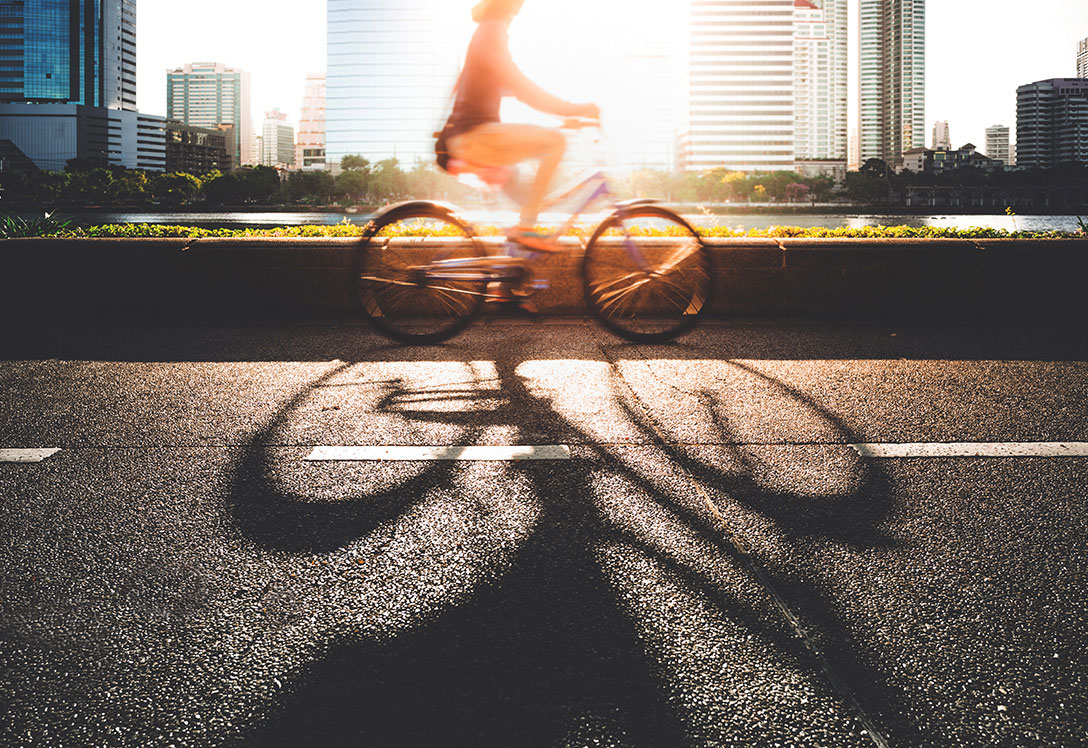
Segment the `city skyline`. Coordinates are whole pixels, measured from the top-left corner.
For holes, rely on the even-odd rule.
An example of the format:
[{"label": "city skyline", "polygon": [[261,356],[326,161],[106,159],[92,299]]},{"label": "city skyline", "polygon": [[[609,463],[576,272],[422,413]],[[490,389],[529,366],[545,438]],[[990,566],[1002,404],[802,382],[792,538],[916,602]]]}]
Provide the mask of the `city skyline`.
[{"label": "city skyline", "polygon": [[[1013,0],[929,0],[927,7],[927,67],[926,130],[937,120],[949,120],[955,148],[969,141],[982,146],[986,128],[998,124],[1015,128],[1016,88],[1032,81],[1074,75],[1078,42],[1088,36],[1088,5],[1079,0],[1043,0],[1029,7]],[[259,13],[246,2],[212,5],[209,0],[192,0],[191,11],[181,17],[160,0],[142,0],[138,17],[140,40],[138,100],[141,111],[157,113],[165,112],[165,70],[189,62],[210,60],[244,68],[253,75],[253,109],[258,112],[278,106],[296,124],[306,74],[325,70],[325,9],[323,4],[298,14],[296,4],[273,0],[262,4]],[[553,0],[549,3],[528,3],[519,24],[531,20],[538,37],[560,34],[574,7],[589,7],[589,18],[608,16],[608,4]],[[654,19],[652,3],[624,4],[629,36],[650,28],[657,32],[678,20],[676,12]],[[856,122],[856,0],[851,0],[851,123]],[[517,27],[512,30],[515,56],[528,68],[538,64],[541,51],[518,46]],[[591,23],[577,25],[570,35],[583,42],[599,27]],[[212,26],[199,22],[204,7],[224,22]],[[472,25],[466,20],[463,28],[450,30],[467,38]],[[291,17],[290,34],[284,36],[282,19]],[[615,34],[603,39],[615,45]],[[466,18],[471,2],[463,2]]]}]

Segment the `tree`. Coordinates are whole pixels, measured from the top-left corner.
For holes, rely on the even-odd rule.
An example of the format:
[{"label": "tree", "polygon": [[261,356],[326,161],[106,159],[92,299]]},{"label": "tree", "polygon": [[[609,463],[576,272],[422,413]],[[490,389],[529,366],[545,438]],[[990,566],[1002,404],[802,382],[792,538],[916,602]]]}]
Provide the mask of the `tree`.
[{"label": "tree", "polygon": [[201,181],[191,174],[174,172],[157,175],[151,182],[151,191],[154,197],[165,203],[172,205],[179,205],[192,200],[201,192]]},{"label": "tree", "polygon": [[369,173],[361,170],[345,170],[335,177],[335,194],[347,198],[349,202],[360,202],[364,200],[370,184]]},{"label": "tree", "polygon": [[291,173],[283,187],[283,195],[288,202],[301,202],[313,204],[323,204],[330,200],[335,191],[335,182],[331,175],[323,171],[300,171]]},{"label": "tree", "polygon": [[398,159],[392,158],[381,161],[372,169],[369,190],[370,194],[380,200],[387,200],[394,199],[406,194],[408,181],[404,172],[400,169]]},{"label": "tree", "polygon": [[370,167],[370,162],[360,155],[346,155],[341,158],[340,166],[342,170],[346,171],[351,170],[366,170]]},{"label": "tree", "polygon": [[794,182],[786,185],[785,194],[787,201],[791,202],[800,202],[806,200],[809,194],[809,189],[807,185]]},{"label": "tree", "polygon": [[723,183],[727,200],[741,199],[747,200],[753,188],[748,176],[741,172],[729,172],[723,179]]}]

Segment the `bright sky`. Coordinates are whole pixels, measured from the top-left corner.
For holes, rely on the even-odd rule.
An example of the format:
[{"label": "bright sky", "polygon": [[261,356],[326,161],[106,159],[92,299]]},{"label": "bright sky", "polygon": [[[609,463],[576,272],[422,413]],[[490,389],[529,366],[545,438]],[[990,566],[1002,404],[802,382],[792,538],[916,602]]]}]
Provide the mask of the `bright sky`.
[{"label": "bright sky", "polygon": [[[1018,85],[1046,78],[1074,76],[1077,41],[1088,36],[1088,0],[929,0],[927,7],[927,144],[935,120],[949,120],[954,147],[969,141],[983,147],[985,128],[996,123],[1011,127],[1015,139],[1015,90]],[[306,73],[325,71],[325,3],[293,0],[188,0],[182,5],[164,0],[140,0],[138,8],[138,105],[143,112],[165,114],[165,71],[190,61],[217,61],[248,70],[252,74],[254,126],[259,127],[264,111],[278,106],[296,125]],[[586,63],[595,48],[605,50],[627,44],[642,47],[670,38],[684,41],[682,4],[669,0],[529,0],[511,30],[513,55],[525,71],[568,99],[591,98],[608,83],[607,76],[588,74]],[[474,0],[433,0],[437,3],[464,5],[466,18]],[[552,53],[559,52],[562,65],[548,62]],[[856,32],[856,13],[851,13],[851,39]],[[463,34],[471,33],[471,23],[466,21]]]}]

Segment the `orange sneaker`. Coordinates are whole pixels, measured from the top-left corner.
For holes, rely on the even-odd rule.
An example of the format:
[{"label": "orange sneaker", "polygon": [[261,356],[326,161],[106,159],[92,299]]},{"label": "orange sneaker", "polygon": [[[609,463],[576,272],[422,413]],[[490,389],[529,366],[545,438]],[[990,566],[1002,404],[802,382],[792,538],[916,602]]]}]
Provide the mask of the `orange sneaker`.
[{"label": "orange sneaker", "polygon": [[550,236],[522,227],[513,227],[506,232],[506,238],[510,241],[529,249],[538,252],[555,253],[563,251],[561,246],[552,240]]}]

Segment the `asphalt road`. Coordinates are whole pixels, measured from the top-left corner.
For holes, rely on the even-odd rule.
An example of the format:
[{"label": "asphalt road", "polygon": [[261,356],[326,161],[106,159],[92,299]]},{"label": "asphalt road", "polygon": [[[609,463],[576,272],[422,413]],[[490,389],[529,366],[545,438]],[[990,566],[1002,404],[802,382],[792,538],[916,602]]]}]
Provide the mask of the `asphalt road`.
[{"label": "asphalt road", "polygon": [[[0,346],[0,449],[60,448],[41,463],[0,463],[0,743],[22,746],[399,745],[428,746],[1078,745],[1088,743],[1088,457],[970,457],[874,459],[849,446],[862,443],[1088,442],[1088,339],[1083,330],[908,329],[795,324],[708,324],[672,346],[627,345],[581,320],[512,321],[490,318],[443,347],[412,349],[389,344],[358,325],[319,322],[236,327],[78,324],[47,331],[10,329]],[[567,445],[571,460],[308,462],[312,448],[322,446]]]}]

